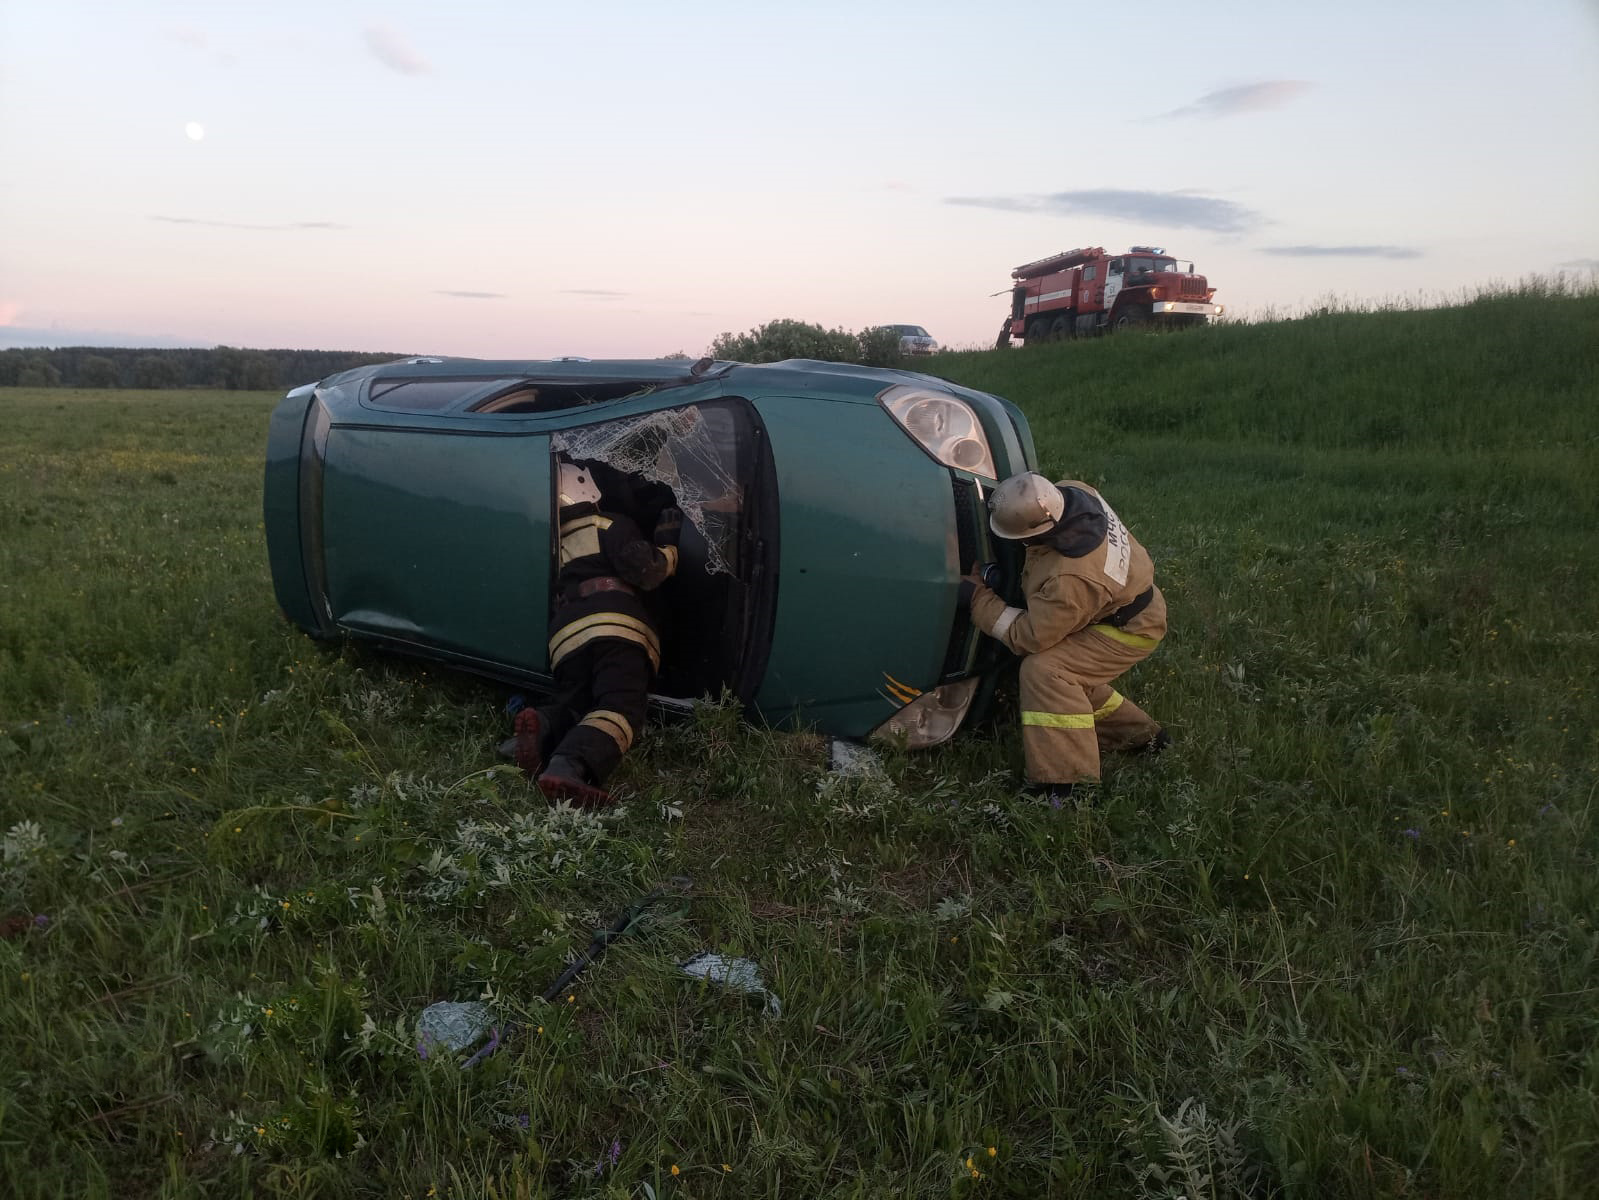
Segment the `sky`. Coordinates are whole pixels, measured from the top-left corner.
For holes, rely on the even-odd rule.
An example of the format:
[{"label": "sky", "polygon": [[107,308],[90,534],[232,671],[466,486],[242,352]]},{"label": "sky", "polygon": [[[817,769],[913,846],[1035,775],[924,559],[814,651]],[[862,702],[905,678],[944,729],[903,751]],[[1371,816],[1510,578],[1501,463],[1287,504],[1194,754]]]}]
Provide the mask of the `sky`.
[{"label": "sky", "polygon": [[716,336],[785,317],[848,328],[914,322],[949,346],[991,345],[1006,313],[1010,268],[1073,247],[1154,244],[1195,263],[1233,315],[1289,315],[1320,303],[1441,302],[1532,274],[1599,272],[1599,0],[1368,0],[998,5],[963,0],[611,3],[278,0],[269,6],[168,0],[0,0],[0,345],[229,345],[521,358],[701,354]]}]

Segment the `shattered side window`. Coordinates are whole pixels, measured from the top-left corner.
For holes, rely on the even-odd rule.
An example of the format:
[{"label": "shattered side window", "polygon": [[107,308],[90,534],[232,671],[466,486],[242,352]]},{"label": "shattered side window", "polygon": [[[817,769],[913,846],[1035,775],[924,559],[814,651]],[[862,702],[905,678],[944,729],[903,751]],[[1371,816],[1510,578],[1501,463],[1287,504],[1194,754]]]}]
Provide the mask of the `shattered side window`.
[{"label": "shattered side window", "polygon": [[706,543],[705,571],[739,575],[739,550],[746,484],[751,480],[754,464],[753,421],[743,401],[715,401],[695,406],[654,412],[563,432],[552,436],[553,448],[576,462],[601,462],[618,471],[669,487],[687,521],[697,529]]}]

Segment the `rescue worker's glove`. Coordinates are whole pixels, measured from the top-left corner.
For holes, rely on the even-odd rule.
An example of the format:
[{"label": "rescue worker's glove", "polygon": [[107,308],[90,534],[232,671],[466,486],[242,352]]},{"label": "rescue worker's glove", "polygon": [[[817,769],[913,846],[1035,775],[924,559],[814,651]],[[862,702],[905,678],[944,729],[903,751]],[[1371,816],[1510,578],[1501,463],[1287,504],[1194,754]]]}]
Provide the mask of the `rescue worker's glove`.
[{"label": "rescue worker's glove", "polygon": [[653,542],[657,547],[674,546],[678,544],[683,518],[682,510],[674,506],[669,506],[660,513],[654,529]]},{"label": "rescue worker's glove", "polygon": [[979,586],[987,586],[984,569],[984,564],[974,563],[967,575],[963,576],[960,582],[959,595],[959,602],[961,606],[968,608]]}]

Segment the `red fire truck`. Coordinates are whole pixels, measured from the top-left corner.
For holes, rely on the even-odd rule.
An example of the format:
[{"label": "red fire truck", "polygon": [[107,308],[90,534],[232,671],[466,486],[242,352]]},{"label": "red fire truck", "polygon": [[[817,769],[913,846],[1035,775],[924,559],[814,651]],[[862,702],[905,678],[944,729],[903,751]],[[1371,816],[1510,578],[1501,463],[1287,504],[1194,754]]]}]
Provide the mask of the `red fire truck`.
[{"label": "red fire truck", "polygon": [[1029,344],[1155,324],[1169,326],[1204,324],[1223,313],[1223,307],[1212,302],[1214,291],[1190,262],[1179,261],[1155,246],[1132,246],[1125,255],[1108,256],[1103,247],[1078,248],[1014,268],[1011,313],[999,335],[998,347],[1009,347],[1012,338],[1023,338]]}]

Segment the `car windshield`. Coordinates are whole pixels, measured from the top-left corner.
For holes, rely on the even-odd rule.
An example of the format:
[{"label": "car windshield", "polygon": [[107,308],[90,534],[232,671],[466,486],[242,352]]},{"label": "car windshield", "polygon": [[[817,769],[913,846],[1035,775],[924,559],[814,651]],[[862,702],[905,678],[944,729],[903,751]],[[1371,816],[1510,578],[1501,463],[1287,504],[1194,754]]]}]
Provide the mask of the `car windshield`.
[{"label": "car windshield", "polygon": [[576,462],[601,462],[621,474],[667,487],[689,522],[700,532],[706,542],[704,567],[706,571],[739,574],[740,517],[743,504],[741,480],[750,473],[751,438],[743,405],[709,402],[703,405],[658,411],[564,431],[553,436],[553,447]]},{"label": "car windshield", "polygon": [[903,337],[908,336],[925,337],[929,336],[924,328],[917,325],[894,325],[887,327],[894,333]]}]

